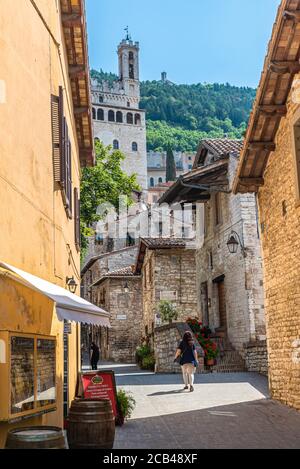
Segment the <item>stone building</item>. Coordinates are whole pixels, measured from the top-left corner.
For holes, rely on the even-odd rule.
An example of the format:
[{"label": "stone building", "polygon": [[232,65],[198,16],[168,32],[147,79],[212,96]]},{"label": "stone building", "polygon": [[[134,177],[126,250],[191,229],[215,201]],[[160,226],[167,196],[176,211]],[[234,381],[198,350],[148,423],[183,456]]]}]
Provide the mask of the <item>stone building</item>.
[{"label": "stone building", "polygon": [[[148,186],[150,188],[154,188],[166,182],[166,168],[167,152],[159,152],[149,151],[147,154],[147,164]],[[176,167],[176,173],[177,177],[191,170],[193,166],[195,158],[195,153],[188,153],[177,151],[173,151],[174,155]]]},{"label": "stone building", "polygon": [[263,258],[266,307],[266,319],[269,362],[269,383],[272,397],[300,410],[300,315],[299,311],[300,295],[299,273],[300,267],[300,239],[299,228],[300,206],[299,177],[300,95],[299,91],[300,75],[299,55],[300,51],[300,25],[299,21],[300,1],[283,0],[280,5],[269,46],[259,87],[250,120],[234,186],[235,192],[256,194],[259,208],[259,216]]},{"label": "stone building", "polygon": [[0,295],[0,449],[4,446],[8,429],[20,426],[54,425],[62,428],[71,402],[74,398],[78,372],[80,368],[79,322],[92,322],[109,325],[108,315],[69,291],[70,282],[77,284],[76,294],[79,294],[80,272],[80,238],[79,215],[80,180],[81,167],[94,165],[94,152],[89,85],[89,72],[84,0],[20,2],[1,0],[0,5],[0,59],[1,65],[0,90]]},{"label": "stone building", "polygon": [[168,238],[142,238],[140,242],[136,265],[135,273],[142,276],[143,314],[143,318],[142,335],[150,338],[152,346],[154,345],[154,333],[155,327],[162,323],[158,317],[157,305],[162,300],[168,300],[173,302],[179,310],[179,315],[178,321],[183,322],[190,316],[194,317],[198,315],[196,280],[195,250],[193,246],[182,239]]},{"label": "stone building", "polygon": [[96,80],[92,80],[92,97],[94,130],[95,138],[99,138],[106,146],[110,145],[115,149],[119,149],[125,154],[126,158],[122,165],[123,170],[129,175],[136,173],[138,182],[144,192],[147,190],[147,161],[146,138],[146,121],[145,112],[139,108],[140,98],[139,65],[139,43],[132,41],[128,34],[126,38],[121,42],[118,48],[119,72],[119,79],[111,84],[105,81],[100,83]]},{"label": "stone building", "polygon": [[102,333],[102,338],[100,338],[102,357],[120,363],[135,363],[136,348],[141,344],[142,330],[142,313],[143,315],[142,300],[141,275],[135,275],[135,266],[133,266],[109,272],[99,278],[93,285],[93,299],[94,303],[104,308],[109,308],[111,328],[107,335]]},{"label": "stone building", "polygon": [[[249,370],[267,373],[267,368],[262,265],[255,196],[253,194],[233,195],[231,189],[239,159],[239,153],[242,147],[242,141],[223,139],[211,139],[200,142],[193,170],[181,178],[164,194],[159,203],[193,202],[198,204],[197,243],[196,261],[197,269],[197,300],[203,323],[211,328],[216,336],[221,339],[221,347],[228,352],[238,352]],[[229,238],[238,250],[235,254],[230,254],[228,244]],[[233,359],[235,354],[231,353]]]}]

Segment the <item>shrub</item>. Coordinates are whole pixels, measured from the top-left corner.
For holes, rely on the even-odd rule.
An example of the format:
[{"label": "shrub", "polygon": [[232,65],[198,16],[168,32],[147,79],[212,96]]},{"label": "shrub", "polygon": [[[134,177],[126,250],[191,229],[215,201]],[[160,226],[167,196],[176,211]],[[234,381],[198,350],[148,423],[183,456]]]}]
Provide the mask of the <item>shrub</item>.
[{"label": "shrub", "polygon": [[165,300],[161,300],[158,305],[158,310],[164,322],[172,322],[172,320],[177,320],[179,314],[174,303]]},{"label": "shrub", "polygon": [[146,345],[141,345],[143,346],[138,347],[136,351],[136,359],[137,363],[141,364],[142,363],[144,358],[150,355],[151,355],[151,351],[150,347]]},{"label": "shrub", "polygon": [[120,388],[117,392],[117,404],[119,412],[119,414],[116,420],[116,425],[122,426],[124,423],[124,421],[131,417],[133,411],[136,405],[136,402],[131,393],[127,393],[125,390],[121,389]]},{"label": "shrub", "polygon": [[155,358],[153,354],[151,354],[143,358],[141,366],[141,368],[145,370],[149,370],[154,371],[155,367]]}]

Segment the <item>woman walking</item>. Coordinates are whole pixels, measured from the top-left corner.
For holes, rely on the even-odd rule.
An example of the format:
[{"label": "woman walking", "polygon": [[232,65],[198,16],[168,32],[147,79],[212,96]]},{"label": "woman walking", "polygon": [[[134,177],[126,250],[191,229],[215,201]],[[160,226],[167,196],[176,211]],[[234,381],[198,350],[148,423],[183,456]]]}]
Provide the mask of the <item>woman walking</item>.
[{"label": "woman walking", "polygon": [[194,375],[196,371],[196,367],[198,366],[198,357],[195,345],[194,344],[193,337],[190,331],[185,332],[182,340],[176,352],[175,361],[180,357],[180,364],[182,368],[183,379],[185,385],[184,390],[188,390],[190,385],[190,392],[194,392]]}]

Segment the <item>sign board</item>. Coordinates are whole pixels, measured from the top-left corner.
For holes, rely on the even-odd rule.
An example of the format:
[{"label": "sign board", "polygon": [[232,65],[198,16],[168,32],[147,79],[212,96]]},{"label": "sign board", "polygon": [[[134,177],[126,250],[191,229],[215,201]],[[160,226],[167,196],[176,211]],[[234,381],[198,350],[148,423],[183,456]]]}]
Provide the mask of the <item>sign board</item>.
[{"label": "sign board", "polygon": [[177,299],[177,291],[162,291],[164,292],[160,292],[160,300],[172,301],[176,301]]},{"label": "sign board", "polygon": [[122,314],[118,315],[117,316],[117,320],[127,320],[127,315],[126,314],[120,315]]},{"label": "sign board", "polygon": [[87,399],[107,399],[111,400],[113,411],[116,418],[118,416],[117,397],[114,371],[104,371],[100,371],[86,372],[79,373],[79,376],[77,385],[76,396]]}]

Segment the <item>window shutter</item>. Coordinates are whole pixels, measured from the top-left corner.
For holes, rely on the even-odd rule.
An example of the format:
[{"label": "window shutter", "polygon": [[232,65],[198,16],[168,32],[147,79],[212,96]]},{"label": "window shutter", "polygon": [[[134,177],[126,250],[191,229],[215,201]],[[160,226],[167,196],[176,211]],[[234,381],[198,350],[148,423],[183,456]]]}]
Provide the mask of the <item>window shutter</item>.
[{"label": "window shutter", "polygon": [[76,187],[74,190],[74,220],[75,240],[75,244],[78,250],[80,249],[81,242],[80,237],[80,202],[79,197],[78,190]]},{"label": "window shutter", "polygon": [[59,106],[59,97],[52,95],[51,98],[51,107],[52,129],[52,137],[53,157],[54,179],[55,182],[60,183],[60,154],[61,150],[60,143],[60,129]]}]

